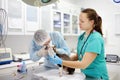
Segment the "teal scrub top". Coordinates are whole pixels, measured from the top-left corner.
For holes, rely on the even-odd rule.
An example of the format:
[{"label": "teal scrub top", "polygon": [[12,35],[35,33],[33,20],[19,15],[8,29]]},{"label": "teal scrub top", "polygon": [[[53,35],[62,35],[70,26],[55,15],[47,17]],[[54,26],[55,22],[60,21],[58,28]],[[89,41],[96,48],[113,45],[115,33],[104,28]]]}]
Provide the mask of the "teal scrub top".
[{"label": "teal scrub top", "polygon": [[[102,78],[104,80],[109,80],[108,75],[107,69],[106,67],[106,63],[104,55],[104,41],[101,35],[101,34],[96,31],[93,31],[89,36],[87,39],[85,36],[85,32],[79,36],[78,40],[77,51],[79,61],[83,60],[82,59],[82,56],[87,52],[92,52],[96,54],[97,54],[97,56],[93,62],[86,68],[85,69],[81,69],[81,70],[85,75],[96,78]],[[82,51],[81,49],[82,47]]]}]

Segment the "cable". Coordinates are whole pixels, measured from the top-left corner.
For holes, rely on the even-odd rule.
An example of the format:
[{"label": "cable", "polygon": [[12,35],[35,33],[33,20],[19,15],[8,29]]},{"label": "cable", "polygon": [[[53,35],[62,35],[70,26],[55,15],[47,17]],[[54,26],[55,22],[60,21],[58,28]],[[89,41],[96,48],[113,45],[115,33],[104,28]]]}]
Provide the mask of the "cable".
[{"label": "cable", "polygon": [[5,49],[5,41],[7,37],[7,33],[8,29],[7,26],[8,28],[8,18],[7,13],[5,9],[0,8],[0,47],[2,47],[2,44]]}]

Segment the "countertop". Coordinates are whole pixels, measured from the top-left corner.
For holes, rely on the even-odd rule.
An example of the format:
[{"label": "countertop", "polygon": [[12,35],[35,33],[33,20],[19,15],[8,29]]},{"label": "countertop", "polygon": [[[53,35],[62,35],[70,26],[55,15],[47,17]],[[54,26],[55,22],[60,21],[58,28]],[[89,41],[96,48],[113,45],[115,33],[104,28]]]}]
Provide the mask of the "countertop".
[{"label": "countertop", "polygon": [[[11,68],[9,67],[14,67],[21,63],[22,62],[12,62],[9,64],[0,65],[0,69]],[[36,63],[31,60],[26,60],[25,62],[26,66],[28,64]],[[43,63],[44,62],[44,58],[42,58],[38,61],[36,62],[38,63]]]},{"label": "countertop", "polygon": [[[75,74],[73,75],[68,75],[64,73],[64,74],[61,78],[59,75],[59,70],[57,69],[46,69],[43,65],[43,64],[35,66],[34,65],[30,67],[27,68],[28,70],[27,74],[25,74],[26,75],[27,75],[25,78],[24,80],[39,80],[38,77],[39,78],[44,78],[42,79],[40,79],[40,80],[44,80],[44,79],[48,80],[55,80],[53,79],[60,80],[67,80],[69,77],[69,80],[82,80],[86,77],[85,76],[84,74],[80,72],[80,69],[76,69],[75,72]],[[107,67],[110,80],[120,80],[120,63],[107,63]],[[21,63],[19,62],[13,62],[13,63],[5,65],[0,65],[0,69],[1,71],[3,70],[5,74],[5,70],[8,69],[9,72],[11,68],[16,66]],[[1,75],[0,79],[7,80],[13,80],[13,77],[10,78],[12,79],[6,77],[5,79],[4,79],[4,75]],[[27,61],[26,62],[26,66],[27,64],[31,65],[35,63],[34,62],[30,60],[29,60]],[[40,61],[40,63],[43,62],[43,59],[42,59],[37,63],[38,65]],[[14,67],[13,71],[15,72],[16,70]],[[3,72],[0,73],[3,74]],[[23,76],[25,75],[23,74],[22,76]]]},{"label": "countertop", "polygon": [[[1,73],[0,78],[0,80],[68,80],[66,79],[73,80],[83,80],[85,79],[85,75],[84,74],[80,72],[80,69],[76,69],[74,74],[72,75],[70,75],[66,74],[63,70],[63,75],[61,76],[59,76],[59,69],[51,69],[44,67],[44,64],[41,64],[37,63],[37,65],[31,65],[35,63],[32,61],[26,61],[26,65],[28,66],[27,69],[27,73],[24,74],[20,73],[17,72],[17,68],[16,65],[20,63],[18,62],[13,62],[15,63],[0,66],[0,75]],[[40,62],[42,62],[41,60]]]}]

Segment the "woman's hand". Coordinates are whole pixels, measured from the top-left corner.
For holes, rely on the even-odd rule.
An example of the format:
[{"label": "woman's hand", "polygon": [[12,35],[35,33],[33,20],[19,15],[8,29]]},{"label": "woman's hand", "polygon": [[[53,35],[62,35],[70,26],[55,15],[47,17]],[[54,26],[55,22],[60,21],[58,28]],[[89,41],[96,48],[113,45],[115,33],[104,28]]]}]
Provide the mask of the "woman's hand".
[{"label": "woman's hand", "polygon": [[54,55],[54,57],[49,56],[49,61],[54,64],[58,64],[62,65],[62,59],[60,58],[56,55]]}]

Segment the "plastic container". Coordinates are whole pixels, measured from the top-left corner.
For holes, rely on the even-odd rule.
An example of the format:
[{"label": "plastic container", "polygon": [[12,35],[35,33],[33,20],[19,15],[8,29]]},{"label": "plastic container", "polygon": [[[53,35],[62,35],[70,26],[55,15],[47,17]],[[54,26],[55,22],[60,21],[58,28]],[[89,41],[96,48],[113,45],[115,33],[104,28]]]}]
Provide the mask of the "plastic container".
[{"label": "plastic container", "polygon": [[27,73],[27,69],[26,66],[25,61],[22,61],[20,65],[17,65],[18,69],[17,71],[20,73]]}]

